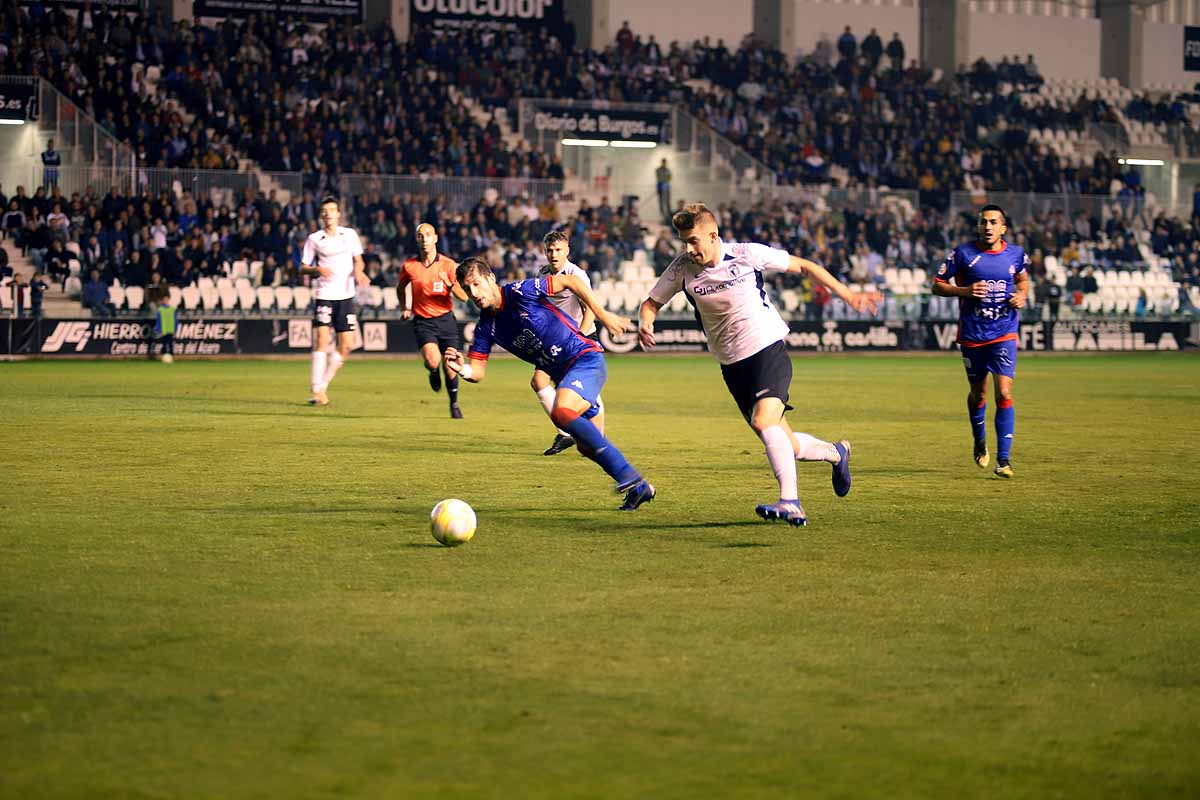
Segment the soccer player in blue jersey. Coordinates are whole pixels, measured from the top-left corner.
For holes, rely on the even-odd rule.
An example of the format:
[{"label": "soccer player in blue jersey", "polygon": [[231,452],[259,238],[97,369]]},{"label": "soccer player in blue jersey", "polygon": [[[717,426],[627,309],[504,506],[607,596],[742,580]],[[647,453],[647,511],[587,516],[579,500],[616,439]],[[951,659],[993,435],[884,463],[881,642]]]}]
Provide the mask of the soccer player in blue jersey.
[{"label": "soccer player in blue jersey", "polygon": [[1015,424],[1012,390],[1015,373],[1020,310],[1026,303],[1028,289],[1027,256],[1021,248],[1004,241],[1008,228],[1007,214],[998,205],[988,204],[979,213],[976,241],[955,247],[940,267],[931,287],[935,295],[959,298],[960,318],[958,338],[970,388],[967,401],[974,444],[973,458],[980,468],[986,468],[990,460],[986,440],[986,394],[988,373],[993,375],[997,406],[994,419],[997,442],[995,476],[1008,479],[1013,477],[1010,456]]},{"label": "soccer player in blue jersey", "polygon": [[656,490],[603,434],[603,412],[598,401],[606,376],[606,365],[600,343],[583,335],[572,319],[550,300],[564,288],[572,292],[614,337],[630,330],[630,322],[602,308],[585,282],[577,276],[561,273],[500,285],[486,260],[473,256],[458,264],[456,279],[481,312],[469,353],[469,364],[455,348],[446,350],[444,360],[450,370],[471,384],[483,380],[491,348],[496,344],[545,372],[557,388],[550,419],[574,439],[581,453],[597,463],[616,482],[617,490],[626,494],[620,510],[632,511],[655,498]]}]

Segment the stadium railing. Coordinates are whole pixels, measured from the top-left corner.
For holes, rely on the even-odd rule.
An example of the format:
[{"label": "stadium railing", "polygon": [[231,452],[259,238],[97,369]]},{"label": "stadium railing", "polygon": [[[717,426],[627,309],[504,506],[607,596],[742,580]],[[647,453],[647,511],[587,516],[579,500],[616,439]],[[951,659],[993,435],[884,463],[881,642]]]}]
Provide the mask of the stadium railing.
[{"label": "stadium railing", "polygon": [[564,181],[532,179],[516,177],[497,178],[442,177],[375,174],[342,174],[338,180],[339,193],[352,208],[359,199],[376,192],[386,199],[398,194],[427,202],[440,197],[448,210],[455,213],[469,212],[483,199],[493,203],[498,199],[508,200],[523,194],[536,205],[553,198],[560,199],[564,190]]},{"label": "stadium railing", "polygon": [[[89,189],[98,197],[116,188],[126,195],[157,195],[166,190],[179,199],[186,192],[195,197],[206,195],[217,204],[233,205],[245,189],[266,194],[272,190],[296,193],[302,192],[302,175],[298,173],[269,173],[257,170],[248,171],[155,168],[99,163],[84,165],[68,165],[57,168],[56,184],[66,198],[77,192],[84,195]],[[0,182],[12,189],[19,185],[24,186],[30,195],[37,186],[48,185],[42,164],[32,160],[0,161]]]},{"label": "stadium railing", "polygon": [[133,165],[134,151],[47,81],[36,76],[18,75],[0,76],[0,81],[37,86],[38,107],[36,123],[38,132],[36,140],[32,143],[36,151],[24,155],[37,158],[47,138],[52,138],[64,164]]}]

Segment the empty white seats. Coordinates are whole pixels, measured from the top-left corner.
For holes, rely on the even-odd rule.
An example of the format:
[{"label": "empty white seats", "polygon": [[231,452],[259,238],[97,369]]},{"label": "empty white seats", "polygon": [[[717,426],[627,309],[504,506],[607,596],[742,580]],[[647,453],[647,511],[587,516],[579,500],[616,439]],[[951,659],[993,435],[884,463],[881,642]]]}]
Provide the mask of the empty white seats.
[{"label": "empty white seats", "polygon": [[292,289],[294,305],[297,310],[302,311],[307,310],[311,302],[312,296],[312,289],[302,286],[298,286]]},{"label": "empty white seats", "polygon": [[171,285],[168,290],[169,303],[172,307],[179,308],[182,302],[182,293],[179,287]]},{"label": "empty white seats", "polygon": [[231,263],[229,273],[231,278],[236,279],[250,276],[249,263],[245,260],[236,260]]},{"label": "empty white seats", "polygon": [[197,288],[201,291],[202,295],[205,289],[215,289],[216,285],[212,278],[207,276],[198,277],[196,284]]},{"label": "empty white seats", "polygon": [[220,304],[220,295],[213,284],[208,286],[198,286],[198,288],[204,308],[209,311],[213,311],[217,310]]},{"label": "empty white seats", "polygon": [[256,291],[257,303],[261,312],[266,312],[272,310],[275,306],[275,291],[270,287],[259,287]]},{"label": "empty white seats", "polygon": [[391,312],[399,309],[399,299],[396,287],[389,286],[382,289],[382,301],[385,311]]},{"label": "empty white seats", "polygon": [[143,287],[137,286],[130,286],[125,289],[125,293],[127,306],[131,311],[137,311],[142,308],[144,301],[144,291]]},{"label": "empty white seats", "polygon": [[374,308],[380,308],[383,304],[383,296],[381,287],[373,285],[369,285],[363,288],[367,289],[367,297],[368,301],[367,305]]},{"label": "empty white seats", "polygon": [[114,282],[114,284],[109,286],[108,292],[109,302],[118,310],[124,306],[126,297],[124,288]]},{"label": "empty white seats", "polygon": [[293,306],[293,293],[291,288],[286,286],[280,286],[274,288],[276,307],[282,311],[290,311]]},{"label": "empty white seats", "polygon": [[247,313],[253,309],[256,299],[256,292],[246,279],[240,279],[236,289],[238,299],[238,303],[243,313]]},{"label": "empty white seats", "polygon": [[227,277],[218,277],[215,282],[215,286],[219,291],[225,289],[233,289],[234,287],[233,281]]},{"label": "empty white seats", "polygon": [[[221,308],[225,311],[230,312],[236,311],[238,306],[238,294],[231,282],[225,285],[219,286],[217,290]],[[226,281],[229,279],[221,279]]]},{"label": "empty white seats", "polygon": [[194,311],[198,309],[200,305],[201,297],[199,289],[194,286],[186,286],[181,291],[181,297],[185,310]]}]

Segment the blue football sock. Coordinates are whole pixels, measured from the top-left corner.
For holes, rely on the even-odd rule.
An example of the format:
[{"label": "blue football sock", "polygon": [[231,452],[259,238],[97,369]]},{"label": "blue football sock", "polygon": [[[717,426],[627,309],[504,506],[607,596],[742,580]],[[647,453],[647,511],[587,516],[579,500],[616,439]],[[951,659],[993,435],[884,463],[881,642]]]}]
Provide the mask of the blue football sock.
[{"label": "blue football sock", "polygon": [[640,474],[627,460],[623,454],[605,437],[591,421],[580,416],[569,410],[556,408],[551,416],[556,425],[574,438],[581,452],[601,466],[604,471],[615,480],[619,488],[625,488],[640,480]]},{"label": "blue football sock", "polygon": [[977,442],[986,440],[986,410],[987,406],[986,402],[982,403],[977,407],[972,406],[969,398],[967,402],[973,438]]},{"label": "blue football sock", "polygon": [[997,459],[1006,461],[1009,459],[1015,428],[1015,411],[1011,400],[1006,401],[1002,400],[997,403],[994,424],[998,440],[997,449]]}]

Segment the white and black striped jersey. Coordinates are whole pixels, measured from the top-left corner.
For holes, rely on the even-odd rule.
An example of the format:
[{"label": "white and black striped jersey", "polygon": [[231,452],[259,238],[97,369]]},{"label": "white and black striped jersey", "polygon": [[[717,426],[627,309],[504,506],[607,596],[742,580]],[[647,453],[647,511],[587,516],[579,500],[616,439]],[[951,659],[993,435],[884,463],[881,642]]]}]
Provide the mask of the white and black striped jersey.
[{"label": "white and black striped jersey", "polygon": [[709,348],[721,364],[730,364],[749,357],[785,337],[790,330],[769,299],[763,287],[763,271],[787,271],[790,253],[758,243],[722,243],[722,256],[715,265],[702,267],[694,263],[685,253],[675,259],[650,291],[650,298],[665,306],[679,290],[684,292],[707,336]]}]

